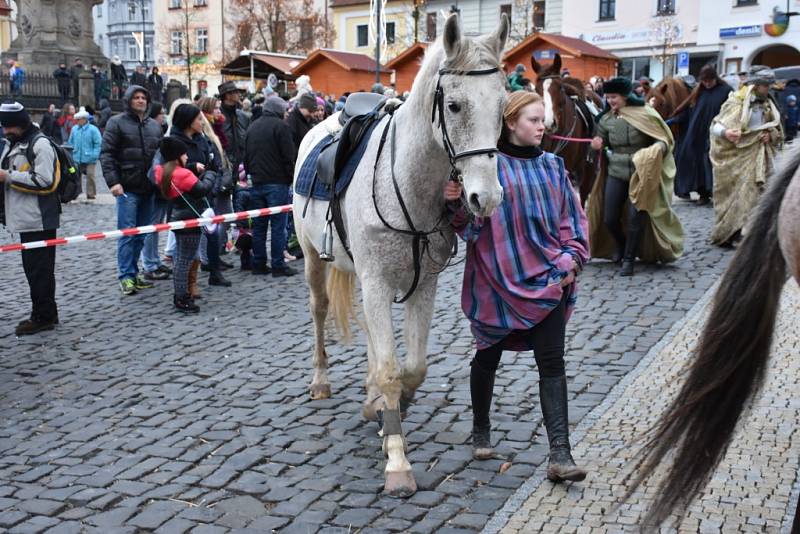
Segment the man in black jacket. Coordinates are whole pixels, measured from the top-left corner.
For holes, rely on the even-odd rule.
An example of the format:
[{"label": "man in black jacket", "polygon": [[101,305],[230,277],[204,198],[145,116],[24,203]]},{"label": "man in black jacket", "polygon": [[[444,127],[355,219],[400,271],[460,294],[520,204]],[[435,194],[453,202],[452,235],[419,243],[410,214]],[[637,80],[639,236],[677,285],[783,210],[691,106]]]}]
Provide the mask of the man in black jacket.
[{"label": "man in black jacket", "polygon": [[53,76],[57,81],[58,89],[61,99],[62,106],[69,99],[72,82],[72,74],[67,68],[65,62],[60,62],[58,69],[54,70]]},{"label": "man in black jacket", "polygon": [[305,93],[298,98],[296,104],[289,114],[286,121],[291,129],[294,143],[296,148],[299,148],[303,138],[313,126],[313,115],[317,110],[318,105],[315,97],[309,93]]},{"label": "man in black jacket", "polygon": [[226,156],[235,172],[244,158],[246,133],[251,121],[241,109],[241,92],[233,82],[226,82],[218,86],[218,90],[221,101],[221,111],[225,118],[223,128],[228,144],[225,148]]},{"label": "man in black jacket", "polygon": [[[286,102],[277,97],[270,97],[265,101],[262,116],[254,122],[247,132],[245,143],[245,170],[251,177],[253,185],[249,192],[253,209],[281,206],[290,203],[290,187],[292,182],[297,151],[292,138],[291,130],[283,119],[287,106]],[[254,219],[253,240],[253,261],[252,274],[261,275],[268,273],[266,249],[266,235],[268,226],[271,222],[271,271],[273,277],[294,275],[298,272],[286,265],[283,254],[287,243],[287,213]]]},{"label": "man in black jacket", "polygon": [[[149,93],[143,86],[131,85],[126,92],[123,100],[127,111],[109,119],[104,132],[100,158],[104,177],[112,193],[116,197],[118,224],[119,229],[152,224],[154,189],[147,175],[162,135],[161,126],[147,115],[150,98]],[[150,287],[154,285],[139,275],[137,261],[144,243],[144,235],[121,237],[117,247],[118,273],[122,295],[132,295],[139,289]]]}]

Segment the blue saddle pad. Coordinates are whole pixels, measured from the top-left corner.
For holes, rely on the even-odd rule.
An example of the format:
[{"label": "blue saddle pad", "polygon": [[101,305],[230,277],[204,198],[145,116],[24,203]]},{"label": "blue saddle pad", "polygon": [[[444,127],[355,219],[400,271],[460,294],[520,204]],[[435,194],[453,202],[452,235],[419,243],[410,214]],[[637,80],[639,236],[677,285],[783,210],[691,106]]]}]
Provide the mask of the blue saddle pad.
[{"label": "blue saddle pad", "polygon": [[311,197],[318,200],[331,201],[334,192],[338,196],[347,189],[364,154],[374,129],[381,121],[374,121],[362,137],[357,147],[353,150],[335,181],[335,189],[319,180],[314,180],[317,170],[317,161],[322,151],[334,142],[333,136],[328,135],[318,142],[305,159],[302,165],[294,186],[294,192],[305,197]]}]

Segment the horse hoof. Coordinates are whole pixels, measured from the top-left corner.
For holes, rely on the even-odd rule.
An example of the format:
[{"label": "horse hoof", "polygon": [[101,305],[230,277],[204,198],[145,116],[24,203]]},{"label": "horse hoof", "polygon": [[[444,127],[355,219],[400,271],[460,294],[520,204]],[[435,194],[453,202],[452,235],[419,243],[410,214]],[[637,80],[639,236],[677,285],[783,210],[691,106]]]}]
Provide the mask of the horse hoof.
[{"label": "horse hoof", "polygon": [[385,483],[383,493],[391,497],[400,498],[408,498],[415,494],[417,490],[417,485],[411,471],[405,471],[401,472],[389,472],[385,473]]},{"label": "horse hoof", "polygon": [[310,386],[310,394],[312,400],[318,400],[327,399],[331,397],[331,388],[330,384],[316,384]]}]

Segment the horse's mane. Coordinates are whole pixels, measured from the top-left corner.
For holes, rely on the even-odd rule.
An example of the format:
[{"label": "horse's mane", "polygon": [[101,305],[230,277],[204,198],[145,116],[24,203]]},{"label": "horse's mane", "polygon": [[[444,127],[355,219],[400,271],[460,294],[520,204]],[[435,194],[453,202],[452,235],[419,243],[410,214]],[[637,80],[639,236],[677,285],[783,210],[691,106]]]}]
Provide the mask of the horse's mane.
[{"label": "horse's mane", "polygon": [[432,96],[436,89],[436,84],[439,68],[445,68],[457,71],[466,71],[484,68],[501,67],[496,51],[489,44],[490,35],[474,38],[462,37],[459,54],[451,60],[447,60],[441,36],[432,46],[427,48],[421,67],[413,83],[409,97],[404,107],[410,107],[420,114],[431,114]]},{"label": "horse's mane", "polygon": [[585,94],[586,92],[583,81],[577,78],[571,77],[566,77],[561,79],[564,88],[568,96],[576,96],[582,99],[585,99]]}]

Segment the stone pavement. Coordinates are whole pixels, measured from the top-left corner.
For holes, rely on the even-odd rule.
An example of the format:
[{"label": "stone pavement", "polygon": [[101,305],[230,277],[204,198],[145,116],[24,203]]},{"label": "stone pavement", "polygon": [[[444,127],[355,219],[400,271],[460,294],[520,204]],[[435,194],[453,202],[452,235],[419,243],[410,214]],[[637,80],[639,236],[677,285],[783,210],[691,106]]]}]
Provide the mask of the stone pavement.
[{"label": "stone pavement", "polygon": [[[533,479],[518,493],[528,497],[521,506],[515,505],[519,495],[509,501],[507,508],[514,513],[501,532],[507,533],[558,532],[598,533],[635,531],[655,492],[658,478],[652,479],[627,502],[616,508],[617,498],[626,492],[621,480],[630,472],[632,455],[637,449],[628,445],[651,428],[677,393],[682,382],[680,376],[699,337],[700,328],[711,305],[704,301],[687,318],[684,325],[673,332],[621,383],[614,389],[607,400],[584,420],[574,437],[581,439],[574,448],[574,455],[592,470],[585,483],[559,486]],[[798,496],[789,494],[798,481],[797,451],[800,447],[800,435],[796,430],[800,415],[800,404],[796,397],[800,367],[797,357],[800,350],[800,289],[793,280],[785,286],[772,354],[764,387],[741,422],[726,455],[708,484],[683,518],[675,517],[671,527],[681,532],[790,532]],[[506,519],[501,512],[485,531],[495,531]]]},{"label": "stone pavement", "polygon": [[[506,353],[497,381],[493,436],[502,457],[486,462],[471,461],[468,437],[471,424],[468,383],[471,336],[459,306],[461,267],[453,267],[442,274],[430,343],[429,374],[404,425],[420,492],[405,502],[381,496],[383,460],[375,425],[360,420],[366,352],[363,334],[350,346],[329,345],[333,399],[310,402],[306,389],[311,377],[311,325],[303,279],[259,278],[231,270],[232,288],[204,287],[200,315],[188,318],[171,311],[171,282],[123,299],[116,286],[114,242],[94,242],[58,248],[57,265],[61,325],[53,332],[16,340],[12,329],[30,310],[19,254],[0,254],[3,323],[0,327],[0,531],[31,532],[264,532],[275,528],[287,532],[477,531],[531,476],[538,480],[546,449],[537,397],[535,364],[530,354]],[[578,307],[567,330],[571,423],[578,424],[676,323],[684,321],[687,313],[716,281],[731,253],[705,244],[713,210],[679,202],[676,208],[687,232],[686,256],[673,266],[642,266],[633,278],[617,277],[614,266],[602,261],[589,265],[582,276]],[[80,203],[66,206],[61,236],[115,228],[113,205]],[[0,230],[0,243],[14,241],[4,230]],[[504,461],[513,462],[510,470],[498,472]]]}]

